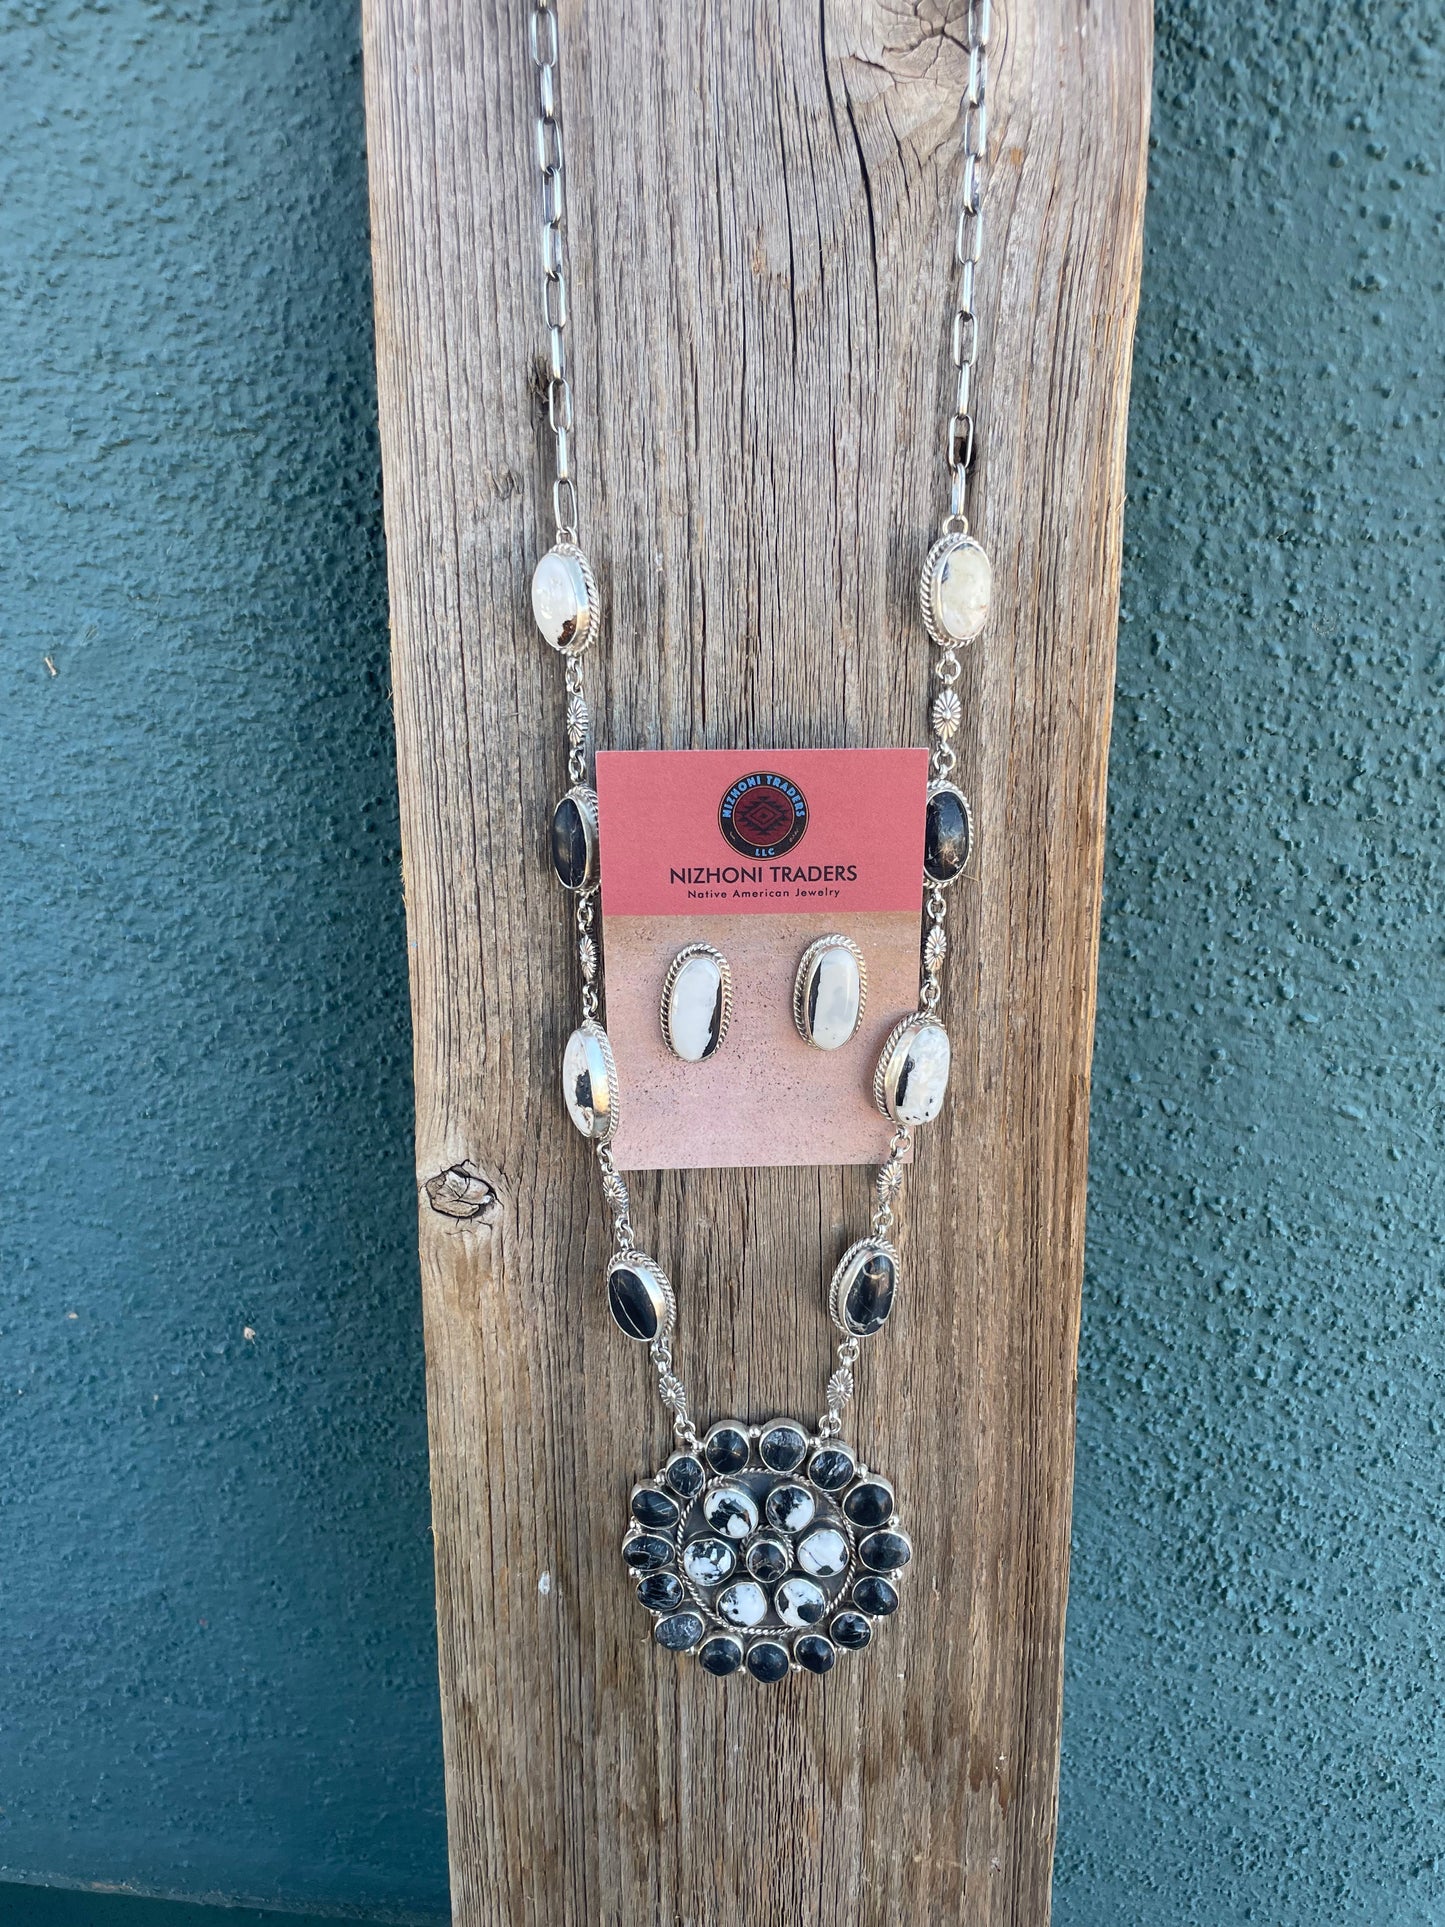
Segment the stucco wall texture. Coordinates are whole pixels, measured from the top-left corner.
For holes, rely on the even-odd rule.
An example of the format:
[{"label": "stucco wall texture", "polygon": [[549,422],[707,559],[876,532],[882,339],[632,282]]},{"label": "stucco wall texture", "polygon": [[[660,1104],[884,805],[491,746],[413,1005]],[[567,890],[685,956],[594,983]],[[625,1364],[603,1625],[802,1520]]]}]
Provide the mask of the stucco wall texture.
[{"label": "stucco wall texture", "polygon": [[[356,19],[350,2],[57,5],[0,11],[0,270],[6,301],[0,417],[0,883],[8,916],[0,967],[0,1518],[0,1873],[440,1920],[445,1888],[409,1130],[404,942],[390,742]],[[1445,1606],[1441,780],[1441,6],[1163,0],[1111,786],[1059,1857],[1057,1927],[1445,1927]]]},{"label": "stucco wall texture", "polygon": [[0,823],[0,1110],[0,1870],[20,1874],[440,1917],[446,1892],[410,1134],[409,1039],[374,412],[359,46],[351,5],[161,4],[8,6],[0,16],[0,263],[5,309],[0,437]]}]

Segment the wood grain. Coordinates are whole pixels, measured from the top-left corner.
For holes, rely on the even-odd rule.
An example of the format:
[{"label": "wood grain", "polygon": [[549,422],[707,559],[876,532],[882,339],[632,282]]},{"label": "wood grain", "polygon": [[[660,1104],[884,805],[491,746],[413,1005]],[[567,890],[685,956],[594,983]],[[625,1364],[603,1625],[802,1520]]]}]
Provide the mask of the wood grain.
[{"label": "wood grain", "polygon": [[[867,1655],[822,1682],[716,1682],[654,1650],[616,1552],[632,1478],[660,1462],[667,1436],[646,1360],[612,1331],[600,1289],[608,1232],[584,1148],[562,1115],[555,1071],[576,1000],[563,903],[544,861],[544,825],[566,778],[558,742],[559,666],[532,630],[526,580],[549,535],[543,422],[537,405],[538,213],[525,8],[484,0],[364,0],[377,340],[416,1054],[417,1146],[454,1917],[474,1923],[1045,1922],[1054,1836],[1092,1020],[1129,362],[1139,270],[1150,54],[1148,0],[1041,0],[996,10],[980,396],[984,441],[975,526],[995,558],[995,620],[967,666],[961,763],[982,831],[972,879],[957,888],[946,1008],[957,1056],[949,1114],[923,1141],[904,1205],[905,1297],[867,1356],[851,1436],[897,1482],[918,1549],[904,1612]],[[962,5],[706,0],[694,6],[566,1],[561,14],[582,534],[604,590],[605,642],[586,668],[600,741],[618,747],[914,743],[924,739],[928,649],[915,613],[915,576],[940,515],[963,42]],[[638,1176],[634,1217],[681,1289],[680,1355],[700,1415],[814,1414],[831,1358],[822,1284],[866,1215],[866,1172],[821,1169]]]}]

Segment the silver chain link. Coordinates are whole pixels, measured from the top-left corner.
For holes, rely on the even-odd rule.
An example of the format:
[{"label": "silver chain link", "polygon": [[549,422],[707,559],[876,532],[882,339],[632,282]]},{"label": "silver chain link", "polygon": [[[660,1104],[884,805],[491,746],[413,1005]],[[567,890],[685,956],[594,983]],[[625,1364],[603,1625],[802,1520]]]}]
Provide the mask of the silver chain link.
[{"label": "silver chain link", "polygon": [[541,260],[543,275],[543,317],[548,339],[545,384],[548,418],[555,445],[553,508],[557,542],[576,542],[578,538],[577,494],[571,470],[571,438],[573,427],[573,396],[567,369],[567,337],[568,301],[565,255],[565,189],[562,135],[557,109],[559,49],[557,15],[549,0],[537,0],[530,19],[530,52],[537,74],[538,116],[536,126],[536,151],[542,199]]},{"label": "silver chain link", "polygon": [[988,88],[988,50],[991,28],[991,0],[970,0],[968,15],[969,72],[963,103],[963,195],[957,223],[954,254],[958,273],[958,289],[951,336],[952,360],[956,375],[954,405],[946,436],[946,459],[950,477],[950,511],[944,529],[967,533],[967,489],[969,474],[977,452],[976,422],[973,407],[972,384],[979,343],[979,325],[975,301],[975,272],[982,252],[984,176],[987,156]]}]

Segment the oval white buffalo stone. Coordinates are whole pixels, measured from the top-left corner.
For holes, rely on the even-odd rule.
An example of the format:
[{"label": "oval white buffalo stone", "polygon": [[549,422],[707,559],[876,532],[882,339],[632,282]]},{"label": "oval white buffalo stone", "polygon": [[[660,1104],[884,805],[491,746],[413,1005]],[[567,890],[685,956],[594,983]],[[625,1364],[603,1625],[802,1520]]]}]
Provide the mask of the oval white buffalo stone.
[{"label": "oval white buffalo stone", "polygon": [[982,630],[987,619],[991,598],[991,565],[984,549],[976,541],[961,537],[938,544],[928,564],[927,594],[933,627],[941,637],[953,642],[968,642]]},{"label": "oval white buffalo stone", "polygon": [[731,1006],[730,970],[723,956],[708,946],[696,946],[680,954],[667,974],[661,1016],[664,1039],[675,1057],[693,1064],[713,1056],[725,1038]]},{"label": "oval white buffalo stone", "polygon": [[847,1251],[835,1271],[830,1288],[830,1313],[841,1329],[853,1336],[868,1336],[878,1331],[889,1317],[897,1283],[897,1259],[893,1247],[882,1239],[862,1240]]},{"label": "oval white buffalo stone", "polygon": [[942,1025],[928,1016],[914,1016],[897,1025],[884,1044],[875,1079],[875,1099],[881,1112],[898,1124],[917,1125],[936,1119],[942,1107],[949,1079],[951,1052],[948,1036]]},{"label": "oval white buffalo stone", "polygon": [[796,1027],[805,1041],[822,1050],[834,1050],[849,1042],[860,1026],[866,998],[866,976],[861,954],[854,943],[834,935],[811,944],[800,962],[795,985],[794,1014]]},{"label": "oval white buffalo stone", "polygon": [[582,1135],[596,1142],[605,1142],[612,1136],[617,1120],[617,1083],[615,1062],[609,1041],[601,1027],[589,1022],[572,1032],[564,1051],[562,1070],[563,1095],[571,1120]]},{"label": "oval white buffalo stone", "polygon": [[613,1258],[608,1267],[607,1284],[609,1308],[616,1324],[625,1335],[637,1342],[650,1343],[669,1335],[675,1311],[675,1299],[669,1282],[656,1264],[640,1252],[625,1252]]},{"label": "oval white buffalo stone", "polygon": [[589,569],[581,555],[564,548],[552,548],[540,559],[532,575],[531,594],[534,617],[544,639],[553,647],[566,652],[577,652],[590,640],[595,619],[597,600]]}]

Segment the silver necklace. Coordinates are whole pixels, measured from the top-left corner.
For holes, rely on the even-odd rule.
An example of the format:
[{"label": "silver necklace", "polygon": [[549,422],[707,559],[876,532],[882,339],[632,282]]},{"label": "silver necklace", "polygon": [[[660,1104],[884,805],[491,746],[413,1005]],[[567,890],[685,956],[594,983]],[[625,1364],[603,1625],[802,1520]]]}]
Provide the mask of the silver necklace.
[{"label": "silver necklace", "polygon": [[991,589],[989,558],[969,533],[966,493],[978,446],[971,391],[979,337],[973,287],[981,246],[990,0],[971,0],[967,19],[969,68],[963,104],[963,189],[955,239],[958,296],[951,329],[956,392],[945,435],[950,507],[922,569],[919,605],[934,654],[924,887],[925,926],[917,1007],[889,1032],[874,1072],[873,1099],[894,1128],[887,1159],[877,1171],[872,1226],[842,1256],[829,1282],[827,1311],[842,1335],[816,1423],[779,1418],[760,1425],[725,1418],[699,1433],[671,1350],[677,1307],[670,1278],[637,1241],[627,1187],[610,1150],[621,1108],[617,1065],[599,1014],[596,908],[599,868],[597,799],[587,779],[591,729],[580,664],[601,628],[597,582],[578,540],[578,498],[572,463],[573,397],[568,374],[563,147],[558,110],[558,23],[553,0],[534,0],[529,37],[538,86],[537,151],[542,203],[543,313],[547,336],[547,411],[556,449],[552,496],[555,540],[534,571],[531,602],[540,631],[563,660],[568,790],[553,812],[553,868],[573,900],[582,1019],[564,1049],[562,1091],[571,1121],[594,1148],[615,1246],[606,1274],[609,1309],[623,1334],[648,1348],[677,1449],[632,1491],[622,1556],[658,1643],[718,1675],[744,1671],[765,1684],[794,1671],[828,1673],[842,1653],[864,1648],[900,1604],[900,1581],[913,1555],[890,1481],[864,1464],[842,1435],[862,1344],[885,1324],[896,1293],[900,1263],[889,1233],[914,1131],[942,1110],[950,1063],[950,1042],[938,1013],[946,942],[947,887],[967,866],[974,836],[968,802],[953,780],[956,734],[962,719],[959,652],[985,625]]}]

